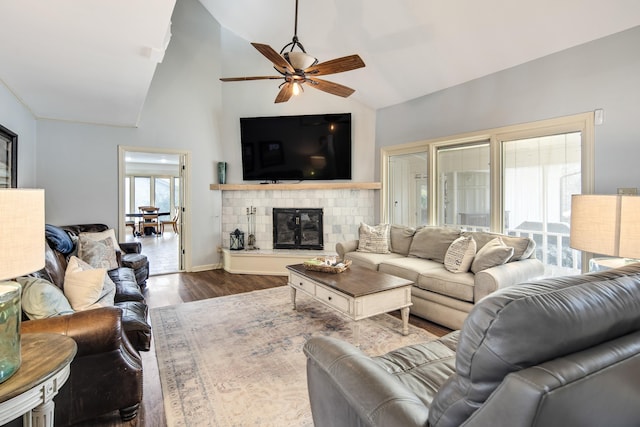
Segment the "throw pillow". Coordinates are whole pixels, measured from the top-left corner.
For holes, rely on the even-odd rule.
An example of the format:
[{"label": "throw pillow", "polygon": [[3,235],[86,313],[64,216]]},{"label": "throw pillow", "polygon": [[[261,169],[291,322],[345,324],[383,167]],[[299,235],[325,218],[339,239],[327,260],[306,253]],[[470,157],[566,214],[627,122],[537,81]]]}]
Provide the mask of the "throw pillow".
[{"label": "throw pillow", "polygon": [[112,241],[114,249],[118,251],[123,252],[118,243],[118,240],[115,233],[115,229],[108,229],[101,232],[86,232],[80,233],[80,236],[84,236],[90,239],[98,241],[108,238]]},{"label": "throw pillow", "polygon": [[506,246],[501,237],[497,237],[485,244],[476,254],[471,266],[471,270],[474,274],[486,269],[506,263],[514,254],[514,248]]},{"label": "throw pillow", "polygon": [[67,314],[73,313],[74,311],[61,289],[46,280],[34,277],[19,277],[15,279],[21,285],[22,289],[21,302],[22,310],[30,320],[42,319]]},{"label": "throw pillow", "polygon": [[361,223],[359,230],[359,242],[357,251],[375,253],[390,253],[389,246],[389,224],[380,224],[375,226],[371,226],[364,223]]},{"label": "throw pillow", "polygon": [[106,238],[101,240],[94,240],[83,234],[79,235],[78,252],[78,257],[95,268],[103,268],[110,270],[118,268],[118,264],[114,247],[110,238]]},{"label": "throw pillow", "polygon": [[64,287],[64,293],[74,310],[78,311],[105,306],[112,306],[114,302],[116,287],[103,268],[94,268],[73,255],[69,260],[65,274]]},{"label": "throw pillow", "polygon": [[529,258],[534,251],[536,245],[534,240],[528,237],[521,237],[504,235],[496,233],[484,232],[466,232],[465,235],[471,235],[476,240],[477,246],[477,250],[481,249],[485,244],[497,237],[500,237],[507,246],[514,248],[514,254],[508,262],[512,262]]},{"label": "throw pillow", "polygon": [[467,237],[461,236],[450,245],[446,253],[444,261],[444,265],[447,270],[454,273],[461,273],[468,272],[476,253],[476,241],[470,236]]}]

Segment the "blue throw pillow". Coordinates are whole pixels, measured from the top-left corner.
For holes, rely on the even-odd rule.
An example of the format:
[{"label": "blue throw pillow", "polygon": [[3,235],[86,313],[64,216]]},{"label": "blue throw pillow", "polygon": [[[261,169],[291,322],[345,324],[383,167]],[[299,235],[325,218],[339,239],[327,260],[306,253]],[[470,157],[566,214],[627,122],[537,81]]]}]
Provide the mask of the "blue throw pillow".
[{"label": "blue throw pillow", "polygon": [[62,229],[58,227],[49,224],[45,224],[45,233],[46,237],[50,244],[56,250],[66,255],[72,252],[74,244],[69,235]]}]

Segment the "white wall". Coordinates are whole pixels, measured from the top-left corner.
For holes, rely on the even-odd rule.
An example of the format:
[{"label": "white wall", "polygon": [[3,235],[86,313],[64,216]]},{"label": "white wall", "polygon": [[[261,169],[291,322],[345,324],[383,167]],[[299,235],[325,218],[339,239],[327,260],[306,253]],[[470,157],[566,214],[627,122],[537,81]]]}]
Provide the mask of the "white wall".
[{"label": "white wall", "polygon": [[23,188],[34,188],[36,184],[36,171],[35,167],[36,147],[36,121],[33,115],[6,87],[0,79],[0,124],[18,135],[18,158],[17,173],[18,179],[17,186]]},{"label": "white wall", "polygon": [[595,127],[595,192],[600,193],[614,193],[618,187],[640,187],[640,169],[637,165],[640,157],[640,126],[638,125],[640,108],[640,26],[632,29],[439,92],[378,111],[376,125],[376,177],[379,177],[379,148],[386,146],[520,123],[576,114],[602,108],[605,115],[605,124]]},{"label": "white wall", "polygon": [[42,120],[38,122],[37,183],[46,190],[47,222],[57,224],[100,222],[115,226],[118,220],[117,167],[117,145],[185,150],[192,152],[191,209],[193,237],[191,252],[193,269],[213,267],[221,260],[215,249],[229,238],[221,234],[221,191],[209,191],[209,184],[217,182],[216,163],[220,161],[228,161],[228,183],[237,183],[242,181],[240,152],[239,117],[252,116],[352,112],[354,132],[353,181],[373,181],[375,125],[375,111],[356,102],[309,89],[302,96],[283,105],[274,105],[278,82],[220,83],[219,77],[274,73],[269,63],[249,43],[221,28],[197,0],[178,0],[172,19],[172,38],[162,63],[158,66],[137,128],[123,128]]},{"label": "white wall", "polygon": [[[358,182],[373,182],[373,165],[375,157],[374,143],[375,137],[375,111],[357,101],[328,94],[305,86],[305,91],[300,95],[292,98],[286,103],[275,104],[274,101],[279,89],[280,80],[264,80],[262,81],[224,82],[222,88],[223,101],[222,120],[222,135],[224,160],[228,162],[227,183],[242,183],[242,171],[240,143],[240,117],[249,117],[350,112],[352,116],[352,180]],[[269,61],[250,45],[250,42],[223,28],[221,33],[222,47],[222,77],[228,77],[278,75]],[[340,83],[340,74],[324,77],[328,80]],[[275,50],[280,51],[281,45],[271,45]],[[331,58],[318,58],[321,62]],[[288,42],[283,38],[282,45]]]},{"label": "white wall", "polygon": [[191,199],[192,203],[191,215],[193,234],[191,252],[194,269],[217,264],[219,256],[215,248],[220,239],[218,222],[220,206],[209,186],[215,179],[214,167],[216,162],[222,158],[219,128],[221,101],[219,75],[220,26],[197,0],[178,0],[172,17],[172,38],[162,63],[158,65],[137,128],[123,128],[42,120],[38,122],[37,183],[46,190],[46,222],[57,224],[100,222],[116,227],[118,220],[118,145],[174,149],[190,151],[192,155]]}]

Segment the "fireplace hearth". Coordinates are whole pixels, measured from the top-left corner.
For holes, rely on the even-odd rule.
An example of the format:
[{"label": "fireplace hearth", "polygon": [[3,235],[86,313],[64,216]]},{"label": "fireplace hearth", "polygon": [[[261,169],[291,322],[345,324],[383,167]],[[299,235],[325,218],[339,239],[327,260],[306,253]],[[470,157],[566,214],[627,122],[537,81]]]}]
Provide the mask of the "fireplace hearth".
[{"label": "fireplace hearth", "polygon": [[273,249],[297,249],[320,250],[324,249],[323,242],[323,208],[273,208]]}]

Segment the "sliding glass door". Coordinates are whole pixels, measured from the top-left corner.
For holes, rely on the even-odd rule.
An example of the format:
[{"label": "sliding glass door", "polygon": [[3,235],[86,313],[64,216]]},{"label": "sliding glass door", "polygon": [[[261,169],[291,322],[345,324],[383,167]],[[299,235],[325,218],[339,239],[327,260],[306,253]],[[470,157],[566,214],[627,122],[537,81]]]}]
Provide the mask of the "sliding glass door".
[{"label": "sliding glass door", "polygon": [[579,252],[569,248],[571,195],[582,193],[581,158],[581,132],[570,133],[506,141],[502,142],[503,170],[503,196],[505,212],[510,218],[510,223],[505,223],[504,231],[513,235],[528,235],[536,241],[536,257],[547,265],[548,273],[552,275],[576,273],[581,267]]},{"label": "sliding glass door", "polygon": [[427,152],[418,152],[417,153],[401,154],[389,156],[388,164],[389,182],[388,191],[389,223],[406,225],[414,227],[428,223],[428,192],[427,169]]}]

